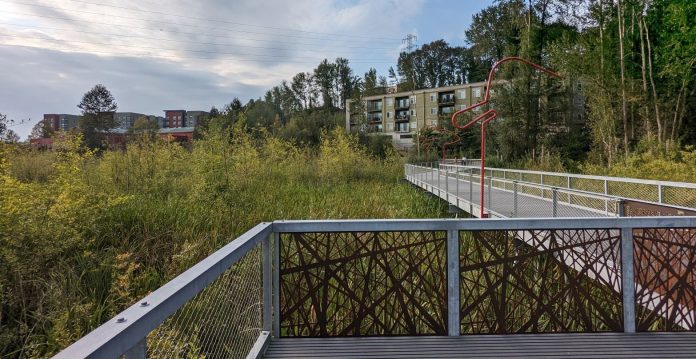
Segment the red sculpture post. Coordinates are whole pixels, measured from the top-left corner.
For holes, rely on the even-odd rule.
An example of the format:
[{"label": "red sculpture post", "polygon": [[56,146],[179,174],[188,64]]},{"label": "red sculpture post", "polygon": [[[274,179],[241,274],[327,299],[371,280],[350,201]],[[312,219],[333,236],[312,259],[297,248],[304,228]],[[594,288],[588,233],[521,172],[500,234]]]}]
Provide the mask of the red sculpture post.
[{"label": "red sculpture post", "polygon": [[467,129],[477,122],[481,121],[481,139],[480,192],[480,218],[486,218],[487,214],[484,211],[484,188],[485,158],[485,132],[487,123],[497,117],[497,113],[495,109],[490,109],[463,125],[457,124],[457,116],[461,114],[482,106],[488,103],[490,98],[490,90],[491,84],[496,68],[506,62],[513,61],[519,61],[551,76],[562,78],[559,74],[527,60],[517,57],[506,57],[495,63],[488,74],[483,101],[456,112],[452,116],[452,125],[457,129]]}]

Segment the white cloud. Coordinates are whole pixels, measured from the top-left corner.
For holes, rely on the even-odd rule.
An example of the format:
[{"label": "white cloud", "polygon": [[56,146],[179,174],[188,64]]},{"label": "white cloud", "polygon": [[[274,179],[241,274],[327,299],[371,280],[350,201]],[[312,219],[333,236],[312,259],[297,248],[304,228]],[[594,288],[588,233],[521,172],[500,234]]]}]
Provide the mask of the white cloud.
[{"label": "white cloud", "polygon": [[[396,60],[401,44],[399,39],[412,25],[413,20],[422,10],[423,0],[387,1],[361,0],[354,1],[338,0],[327,1],[299,0],[292,1],[214,0],[162,4],[146,0],[10,0],[0,3],[0,50],[2,57],[0,111],[16,118],[38,118],[45,112],[76,112],[74,107],[83,93],[96,83],[105,83],[115,94],[123,111],[158,111],[168,107],[184,107],[220,105],[236,96],[244,100],[262,95],[266,89],[302,71],[310,71],[324,58],[346,57],[353,60],[353,67],[359,72],[371,66],[383,70]],[[12,93],[30,95],[33,100],[17,99]],[[21,135],[27,135],[28,129],[20,128]],[[38,92],[28,89],[47,89]]]}]

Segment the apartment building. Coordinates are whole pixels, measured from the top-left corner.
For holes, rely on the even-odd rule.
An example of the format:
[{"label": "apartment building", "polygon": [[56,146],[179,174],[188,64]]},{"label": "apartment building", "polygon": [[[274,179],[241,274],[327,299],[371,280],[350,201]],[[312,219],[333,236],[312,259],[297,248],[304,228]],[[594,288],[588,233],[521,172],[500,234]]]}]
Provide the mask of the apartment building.
[{"label": "apartment building", "polygon": [[127,112],[116,112],[114,115],[115,120],[118,125],[117,129],[118,128],[123,129],[128,129],[132,127],[137,119],[143,116],[148,117],[147,115],[139,113]]},{"label": "apartment building", "polygon": [[43,120],[49,123],[52,130],[57,131],[67,131],[78,126],[79,120],[79,115],[61,114],[44,114]]},{"label": "apartment building", "polygon": [[392,136],[397,146],[407,148],[413,144],[413,136],[415,132],[428,127],[438,127],[451,118],[452,113],[465,108],[482,100],[485,92],[485,82],[473,83],[444,87],[378,95],[365,97],[362,103],[355,103],[351,100],[346,100],[346,131],[356,131],[362,127],[369,132],[385,133]]}]

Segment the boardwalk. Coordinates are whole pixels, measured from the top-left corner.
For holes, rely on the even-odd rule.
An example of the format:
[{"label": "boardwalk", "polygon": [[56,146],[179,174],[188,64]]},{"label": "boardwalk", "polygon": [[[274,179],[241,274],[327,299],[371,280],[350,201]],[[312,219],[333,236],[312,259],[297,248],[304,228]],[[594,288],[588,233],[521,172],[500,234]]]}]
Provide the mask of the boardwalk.
[{"label": "boardwalk", "polygon": [[[508,217],[521,218],[576,217],[615,217],[619,215],[618,204],[618,198],[604,195],[531,184],[516,183],[496,179],[492,181],[486,181],[484,191],[486,212],[492,217],[504,218]],[[407,180],[417,186],[446,201],[451,205],[478,217],[480,212],[480,178],[476,175],[471,176],[464,172],[458,173],[451,170],[420,167],[407,174]]]},{"label": "boardwalk", "polygon": [[268,359],[305,358],[540,358],[693,358],[696,351],[696,333],[639,333],[635,334],[615,333],[574,333],[576,334],[512,335],[497,335],[446,337],[376,337],[330,338],[293,338],[273,340],[263,357]]}]

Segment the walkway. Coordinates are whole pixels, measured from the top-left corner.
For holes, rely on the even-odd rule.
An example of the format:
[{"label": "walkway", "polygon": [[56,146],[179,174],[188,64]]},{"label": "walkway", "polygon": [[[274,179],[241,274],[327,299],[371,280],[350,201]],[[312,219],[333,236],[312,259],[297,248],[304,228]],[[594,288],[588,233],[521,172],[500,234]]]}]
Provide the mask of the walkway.
[{"label": "walkway", "polygon": [[[487,179],[484,189],[486,211],[492,217],[538,218],[559,217],[618,217],[618,199],[614,197],[571,190],[496,179],[492,181]],[[416,167],[407,176],[408,181],[441,198],[452,205],[478,217],[480,212],[480,177],[463,172],[441,169],[434,169],[422,167]]]},{"label": "walkway", "polygon": [[269,359],[292,358],[457,358],[642,358],[692,358],[696,352],[696,333],[574,333],[570,334],[539,334],[493,335],[449,337],[356,337],[320,338],[285,338],[272,340],[264,356]]}]

